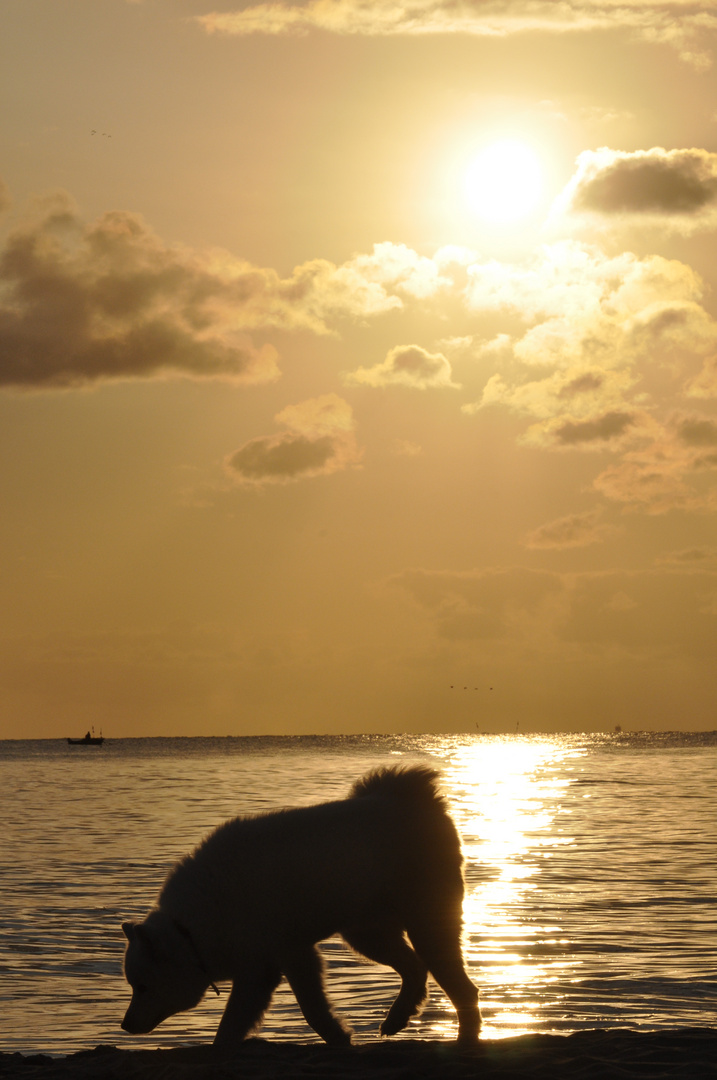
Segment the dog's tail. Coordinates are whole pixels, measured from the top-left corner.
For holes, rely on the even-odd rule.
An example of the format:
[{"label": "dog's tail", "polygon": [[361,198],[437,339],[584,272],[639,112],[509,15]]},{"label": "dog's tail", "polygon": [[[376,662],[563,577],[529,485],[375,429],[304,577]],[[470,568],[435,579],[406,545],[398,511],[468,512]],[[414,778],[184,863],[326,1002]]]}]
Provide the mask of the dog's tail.
[{"label": "dog's tail", "polygon": [[391,798],[444,805],[444,800],[438,789],[439,773],[428,766],[412,766],[410,767],[386,767],[375,769],[357,781],[351,789],[350,796],[354,798],[371,797]]}]

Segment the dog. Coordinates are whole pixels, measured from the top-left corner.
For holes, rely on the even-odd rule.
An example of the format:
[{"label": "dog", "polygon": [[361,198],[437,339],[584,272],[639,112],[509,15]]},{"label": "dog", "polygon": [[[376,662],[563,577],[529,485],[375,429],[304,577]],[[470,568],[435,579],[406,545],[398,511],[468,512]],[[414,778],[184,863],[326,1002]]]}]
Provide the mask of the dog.
[{"label": "dog", "polygon": [[152,910],[142,923],[126,922],[122,926],[127,942],[123,968],[133,994],[121,1027],[130,1034],[147,1034],[170,1015],[193,1008],[216,982],[232,980],[231,991],[213,1045],[231,1052],[258,1027],[282,976],[286,978],[309,1025],[331,1046],[343,1047],[351,1044],[351,1029],[333,1012],[325,992],[319,942],[337,933],[360,955],[395,969],[403,983],[380,1029],[385,1037],[400,1032],[425,1004],[429,972],[448,997],[457,1011],[459,1043],[475,1043],[480,1027],[479,992],[466,974],[461,947],[464,885],[459,835],[437,787],[438,774],[426,766],[378,769],[358,780],[344,800],[232,819],[219,827],[171,870]]}]

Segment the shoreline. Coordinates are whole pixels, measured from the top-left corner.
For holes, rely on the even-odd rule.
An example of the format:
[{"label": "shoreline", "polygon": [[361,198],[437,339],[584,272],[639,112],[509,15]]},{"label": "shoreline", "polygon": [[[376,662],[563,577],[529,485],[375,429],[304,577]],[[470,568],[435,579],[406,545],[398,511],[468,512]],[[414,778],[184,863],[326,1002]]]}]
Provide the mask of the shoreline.
[{"label": "shoreline", "polygon": [[295,1044],[254,1038],[247,1040],[235,1057],[219,1059],[210,1045],[148,1050],[127,1050],[105,1045],[58,1058],[40,1054],[0,1053],[0,1077],[9,1080],[115,1080],[236,1080],[237,1075],[248,1080],[340,1080],[515,1080],[519,1077],[534,1080],[611,1080],[617,1077],[634,1077],[643,1080],[691,1080],[717,1076],[717,1028],[687,1028],[642,1032],[628,1028],[583,1030],[566,1035],[543,1033],[480,1041],[476,1047],[465,1048],[453,1043],[411,1040],[362,1044],[350,1049],[333,1049],[323,1044]]}]

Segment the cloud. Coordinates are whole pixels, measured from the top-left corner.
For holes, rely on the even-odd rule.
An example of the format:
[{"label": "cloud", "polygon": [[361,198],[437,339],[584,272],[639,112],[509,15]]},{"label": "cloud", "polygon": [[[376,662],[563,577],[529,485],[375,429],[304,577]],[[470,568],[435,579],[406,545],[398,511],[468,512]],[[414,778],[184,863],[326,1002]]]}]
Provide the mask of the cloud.
[{"label": "cloud", "polygon": [[85,228],[70,198],[60,192],[37,202],[27,220],[11,233],[0,256],[0,385],[30,387],[82,385],[102,379],[147,377],[171,372],[198,377],[220,376],[246,382],[264,382],[277,378],[276,353],[270,344],[255,349],[230,309],[230,293],[250,294],[252,273],[217,254],[204,256],[185,248],[165,245],[137,215],[112,211]]},{"label": "cloud", "polygon": [[612,410],[600,416],[580,421],[566,420],[559,423],[554,430],[554,435],[557,442],[563,445],[573,445],[590,442],[605,442],[621,437],[635,422],[635,418],[629,413]]},{"label": "cloud", "polygon": [[683,231],[717,227],[717,154],[701,149],[676,149],[668,151],[658,146],[646,151],[625,152],[617,151],[605,147],[595,151],[586,151],[579,155],[575,174],[556,203],[556,213],[584,213],[606,217],[625,216],[634,219],[647,218],[651,225],[658,221]]},{"label": "cloud", "polygon": [[651,438],[642,445],[628,450],[620,459],[609,466],[594,479],[594,489],[612,500],[641,507],[651,514],[659,514],[673,509],[714,511],[717,507],[717,422],[703,417],[674,415],[663,423],[653,422]]},{"label": "cloud", "polygon": [[549,442],[553,444],[560,429],[564,438],[557,440],[564,445],[569,445],[572,439],[573,444],[590,441],[591,427],[607,414],[625,410],[625,398],[636,380],[630,371],[598,370],[587,371],[579,368],[559,371],[520,383],[507,381],[500,373],[492,374],[485,384],[480,401],[462,406],[462,411],[471,416],[490,406],[503,406],[519,413],[542,418],[547,424],[546,429],[551,432]]},{"label": "cloud", "polygon": [[319,258],[298,266],[288,278],[281,278],[273,269],[256,267],[222,249],[199,250],[163,241],[137,214],[114,210],[85,226],[68,194],[59,191],[36,201],[6,240],[0,255],[0,387],[70,387],[111,379],[179,374],[196,378],[218,377],[245,383],[263,383],[278,378],[277,353],[270,343],[255,348],[247,334],[253,331],[302,329],[325,335],[341,320],[368,319],[402,307],[403,300],[388,289],[403,287],[410,294],[412,277],[428,272],[418,256],[412,268],[399,264],[392,250],[382,250],[367,261],[355,260],[340,266]]},{"label": "cloud", "polygon": [[391,582],[406,592],[434,626],[439,636],[455,641],[480,639],[526,646],[536,653],[565,655],[566,644],[575,651],[602,649],[623,651],[633,655],[672,656],[676,651],[711,661],[717,647],[717,573],[707,568],[660,568],[633,572],[618,570],[562,574],[516,566],[459,572],[410,569],[394,577]]},{"label": "cloud", "polygon": [[345,266],[346,272],[352,272],[362,281],[374,283],[388,289],[392,289],[416,299],[425,299],[453,286],[454,282],[451,270],[465,265],[475,258],[474,253],[456,246],[449,246],[439,249],[432,258],[422,256],[407,246],[386,241],[374,245],[372,253],[367,255],[357,254]]},{"label": "cloud", "polygon": [[661,427],[648,412],[639,410],[609,409],[591,415],[584,419],[576,419],[567,413],[533,424],[518,440],[523,445],[549,450],[594,452],[599,451],[624,452],[628,446],[642,443],[654,437]]},{"label": "cloud", "polygon": [[717,398],[717,355],[706,357],[701,371],[696,377],[688,382],[685,393],[690,397],[706,399]]},{"label": "cloud", "polygon": [[0,178],[0,216],[2,216],[10,207],[12,203],[11,195],[9,189],[1,177]]},{"label": "cloud", "polygon": [[441,353],[431,354],[416,344],[393,347],[382,362],[371,368],[361,368],[344,376],[344,381],[349,384],[358,384],[376,387],[395,385],[419,389],[458,388],[458,384],[453,382],[450,361]]},{"label": "cloud", "polygon": [[617,531],[616,527],[605,524],[600,524],[601,510],[597,508],[586,512],[572,514],[548,523],[529,533],[524,542],[528,549],[546,550],[550,549],[559,550],[570,548],[583,547],[602,542]]},{"label": "cloud", "polygon": [[243,36],[255,34],[305,34],[316,30],[343,35],[385,36],[391,35],[462,34],[491,37],[530,32],[564,33],[622,29],[650,42],[670,45],[687,62],[699,68],[708,66],[711,58],[704,39],[717,28],[716,0],[704,0],[699,6],[685,0],[574,0],[569,4],[558,4],[548,0],[486,0],[479,4],[466,0],[405,0],[400,4],[381,4],[371,0],[308,0],[302,4],[275,1],[270,3],[259,3],[234,12],[214,12],[195,18],[206,32]]},{"label": "cloud", "polygon": [[[545,246],[533,258],[520,264],[475,262],[467,267],[468,282],[464,295],[468,309],[481,313],[503,313],[514,321],[512,334],[501,331],[477,351],[497,369],[489,375],[479,400],[462,406],[465,413],[478,414],[484,407],[500,405],[543,421],[533,429],[528,441],[536,445],[586,448],[614,442],[619,436],[649,434],[648,408],[654,410],[662,399],[650,400],[649,391],[668,371],[675,383],[674,391],[707,398],[717,389],[717,372],[713,359],[717,345],[717,324],[701,304],[705,288],[697,274],[683,263],[654,255],[640,257],[628,251],[612,257],[596,248],[570,241]],[[695,360],[705,364],[701,375],[694,377]]]},{"label": "cloud", "polygon": [[421,456],[423,452],[422,447],[413,441],[396,438],[392,444],[392,451],[396,456],[409,458],[413,458]]},{"label": "cloud", "polygon": [[692,416],[680,421],[677,429],[679,438],[690,447],[717,447],[717,421]]},{"label": "cloud", "polygon": [[[672,509],[707,510],[717,507],[716,450],[713,421],[706,417],[674,416],[675,403],[681,398],[708,402],[717,397],[717,323],[702,304],[705,287],[698,275],[686,264],[654,255],[641,257],[627,251],[613,257],[592,246],[569,241],[548,245],[520,264],[477,260],[468,265],[464,301],[469,311],[491,315],[493,337],[476,347],[476,358],[489,372],[478,400],[460,406],[465,414],[479,416],[483,409],[501,407],[536,420],[517,437],[522,446],[562,452],[600,451],[617,457],[593,481],[594,488],[609,499],[656,514]],[[512,332],[495,326],[502,317]]]},{"label": "cloud", "polygon": [[709,546],[702,547],[693,547],[672,552],[667,553],[656,560],[660,564],[684,566],[693,566],[699,564],[713,564],[717,566],[717,547]]},{"label": "cloud", "polygon": [[521,637],[532,632],[531,627],[545,619],[553,620],[549,612],[565,589],[559,574],[517,567],[460,572],[409,569],[393,577],[390,582],[407,591],[418,605],[427,611],[435,621],[441,636],[453,639],[473,639]]},{"label": "cloud", "polygon": [[616,647],[635,653],[670,656],[678,652],[709,660],[717,644],[717,615],[714,601],[717,588],[717,574],[707,569],[659,569],[643,571],[610,571],[577,575],[570,583],[569,602],[564,620],[557,630],[560,637],[579,645]]},{"label": "cloud", "polygon": [[571,399],[582,394],[601,390],[605,383],[605,377],[602,373],[594,371],[590,371],[577,374],[566,380],[557,392],[557,396],[562,399]]},{"label": "cloud", "polygon": [[553,355],[570,353],[571,358],[583,351],[588,336],[593,350],[605,351],[615,328],[625,331],[632,329],[632,321],[656,304],[696,303],[704,294],[704,286],[699,276],[686,264],[654,255],[639,257],[628,250],[613,257],[590,245],[567,240],[543,246],[525,262],[516,264],[475,260],[467,268],[468,280],[464,295],[468,308],[481,312],[513,310],[525,321],[548,326],[539,334],[529,331],[519,346],[522,360],[542,363]]},{"label": "cloud", "polygon": [[287,428],[285,432],[250,440],[228,457],[225,463],[228,473],[236,483],[248,486],[282,483],[333,473],[358,464],[362,456],[355,439],[353,413],[348,403],[335,394],[328,394],[289,406],[276,415],[275,420]]}]

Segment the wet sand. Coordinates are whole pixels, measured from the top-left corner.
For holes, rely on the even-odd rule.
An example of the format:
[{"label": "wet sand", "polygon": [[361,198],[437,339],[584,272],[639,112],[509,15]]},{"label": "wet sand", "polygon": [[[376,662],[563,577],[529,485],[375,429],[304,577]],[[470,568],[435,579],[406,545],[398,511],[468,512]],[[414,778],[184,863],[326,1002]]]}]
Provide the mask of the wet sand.
[{"label": "wet sand", "polygon": [[333,1050],[323,1045],[300,1045],[255,1039],[247,1040],[239,1055],[229,1060],[216,1060],[210,1046],[137,1051],[102,1046],[59,1059],[41,1055],[0,1054],[0,1077],[10,1080],[193,1080],[276,1080],[407,1080],[591,1080],[634,1078],[641,1080],[706,1080],[717,1075],[717,1029],[694,1028],[644,1033],[622,1029],[582,1031],[566,1036],[541,1034],[496,1040],[482,1040],[476,1048],[462,1049],[451,1043],[422,1041],[379,1042],[346,1050]]}]

